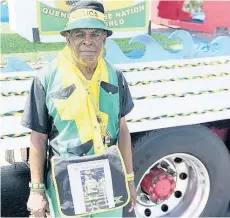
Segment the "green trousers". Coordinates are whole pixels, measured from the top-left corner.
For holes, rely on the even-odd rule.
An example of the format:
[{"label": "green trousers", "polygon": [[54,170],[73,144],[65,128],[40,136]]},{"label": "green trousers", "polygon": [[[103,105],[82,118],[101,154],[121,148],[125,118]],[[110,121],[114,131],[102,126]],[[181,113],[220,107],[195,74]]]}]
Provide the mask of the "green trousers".
[{"label": "green trousers", "polygon": [[[50,173],[48,173],[47,180],[47,188],[46,195],[49,203],[50,215],[53,218],[58,218],[62,217],[60,214],[57,203],[56,193],[55,192],[52,180],[50,176]],[[122,217],[123,211],[123,209],[116,209],[116,210],[100,213],[98,213],[93,215],[87,216],[90,217]]]}]

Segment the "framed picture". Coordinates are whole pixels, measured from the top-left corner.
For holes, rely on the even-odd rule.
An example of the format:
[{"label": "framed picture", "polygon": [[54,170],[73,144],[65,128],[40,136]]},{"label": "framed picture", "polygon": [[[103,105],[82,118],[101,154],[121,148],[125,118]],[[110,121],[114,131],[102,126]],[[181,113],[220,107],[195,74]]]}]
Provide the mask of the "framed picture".
[{"label": "framed picture", "polygon": [[77,163],[68,165],[68,170],[70,185],[74,206],[75,213],[76,215],[84,213],[92,213],[111,208],[115,207],[114,196],[113,191],[113,187],[110,168],[108,160],[99,160],[97,161],[93,161],[85,163]]}]

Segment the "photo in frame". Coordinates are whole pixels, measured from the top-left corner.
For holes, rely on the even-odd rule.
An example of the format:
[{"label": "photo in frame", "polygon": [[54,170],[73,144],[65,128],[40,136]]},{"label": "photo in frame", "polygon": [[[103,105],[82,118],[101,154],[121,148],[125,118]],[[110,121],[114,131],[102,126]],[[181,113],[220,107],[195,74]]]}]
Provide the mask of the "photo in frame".
[{"label": "photo in frame", "polygon": [[111,208],[115,206],[112,180],[110,168],[108,160],[99,160],[95,161],[90,161],[86,163],[77,163],[68,165],[68,170],[70,185],[73,201],[74,206],[74,210],[76,215],[84,213],[92,213]]}]

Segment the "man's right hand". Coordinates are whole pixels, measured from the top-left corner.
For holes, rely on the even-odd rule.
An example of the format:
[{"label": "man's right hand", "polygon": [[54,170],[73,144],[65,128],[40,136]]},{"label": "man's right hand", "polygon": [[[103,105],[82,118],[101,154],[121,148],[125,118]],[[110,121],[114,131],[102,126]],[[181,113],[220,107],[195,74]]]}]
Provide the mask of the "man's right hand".
[{"label": "man's right hand", "polygon": [[45,217],[46,213],[46,211],[49,211],[49,206],[47,198],[45,194],[46,193],[43,193],[31,192],[27,203],[27,207],[28,211],[30,211],[33,216],[36,217],[42,218]]}]

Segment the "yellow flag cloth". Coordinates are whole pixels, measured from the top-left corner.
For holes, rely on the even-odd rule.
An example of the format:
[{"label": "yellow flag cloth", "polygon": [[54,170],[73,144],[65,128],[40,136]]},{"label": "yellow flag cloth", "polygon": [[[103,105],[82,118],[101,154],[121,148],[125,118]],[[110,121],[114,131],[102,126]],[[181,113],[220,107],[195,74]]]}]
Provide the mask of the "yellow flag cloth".
[{"label": "yellow flag cloth", "polygon": [[[74,65],[74,59],[72,55],[71,51],[69,47],[65,47],[58,57],[57,61],[58,69],[59,73],[60,73],[64,88],[68,87],[75,84],[76,88],[67,101],[63,101],[60,99],[55,99],[55,104],[57,108],[59,114],[63,120],[71,120],[75,121],[78,131],[80,139],[82,144],[89,141],[89,140],[93,140],[94,148],[94,153],[99,154],[103,153],[106,148],[103,143],[101,131],[102,131],[104,136],[106,134],[98,122],[97,119],[95,107],[89,95],[86,90],[86,87],[88,87],[96,104],[98,108],[99,103],[100,81],[108,82],[109,78],[108,70],[104,59],[100,55],[98,59],[98,64],[91,80],[87,80],[80,70]],[[108,121],[108,115],[100,111],[100,114],[102,119],[103,125],[107,127]],[[61,108],[68,108],[64,110]]]}]

